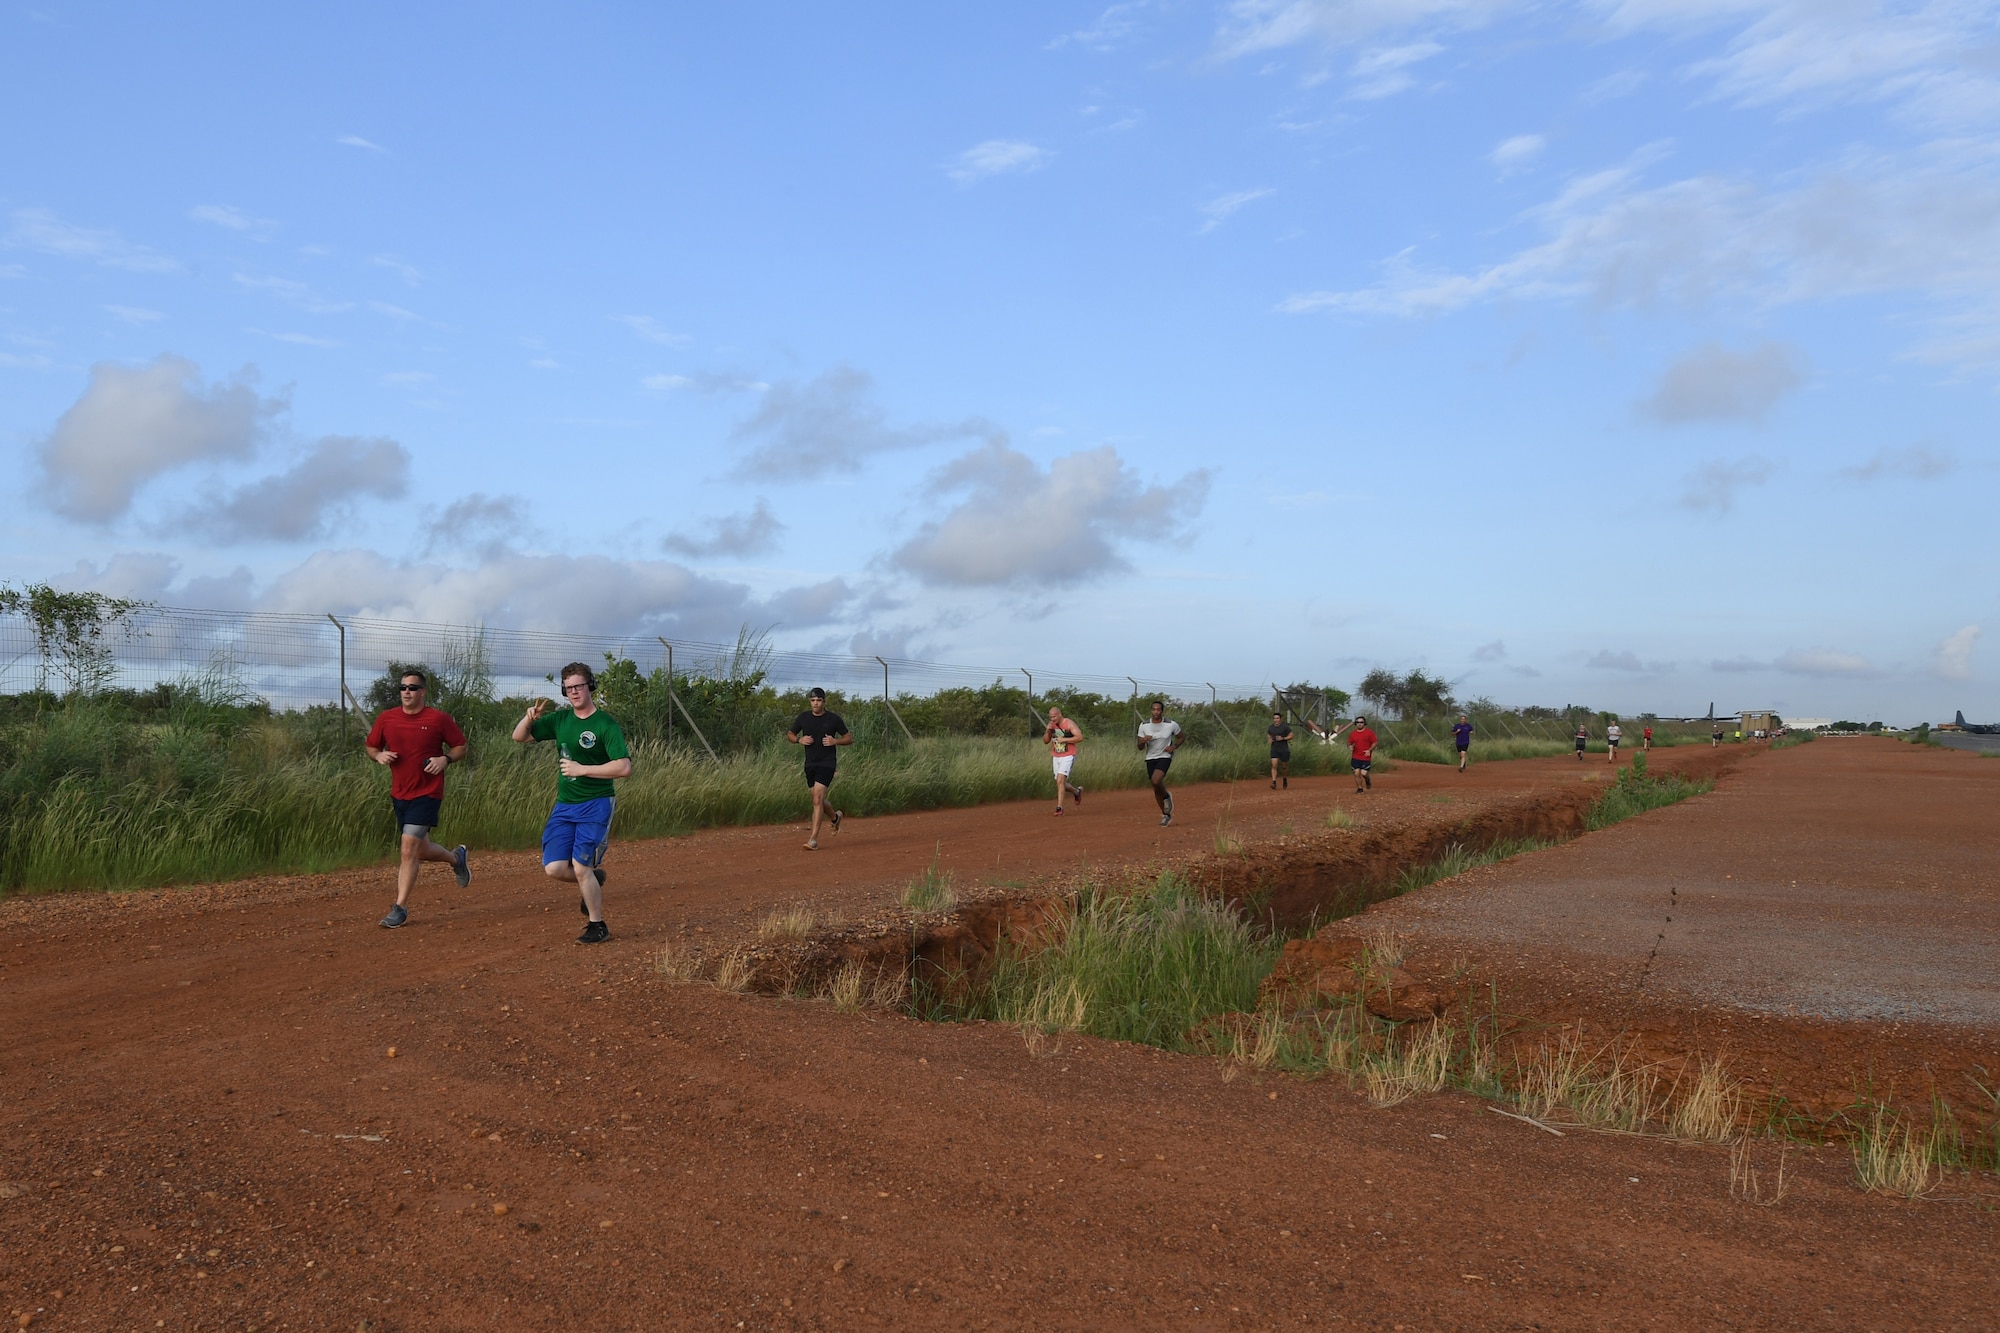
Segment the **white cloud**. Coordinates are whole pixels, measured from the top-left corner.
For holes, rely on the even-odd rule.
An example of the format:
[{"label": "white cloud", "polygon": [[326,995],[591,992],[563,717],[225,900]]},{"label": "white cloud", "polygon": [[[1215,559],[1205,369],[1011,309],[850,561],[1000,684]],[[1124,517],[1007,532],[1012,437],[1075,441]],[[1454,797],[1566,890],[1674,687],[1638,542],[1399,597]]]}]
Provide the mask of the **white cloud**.
[{"label": "white cloud", "polygon": [[255,276],[239,272],[233,275],[234,283],[245,290],[270,295],[309,313],[322,314],[340,313],[353,309],[353,302],[332,300],[321,296],[304,282],[275,276]]},{"label": "white cloud", "polygon": [[520,496],[491,496],[481,492],[473,492],[452,501],[442,511],[426,510],[429,531],[424,548],[426,557],[441,551],[468,551],[502,553],[535,531],[528,502]]},{"label": "white cloud", "polygon": [[254,577],[249,569],[240,565],[227,575],[181,578],[182,564],[176,557],[158,552],[120,552],[109,557],[102,565],[80,560],[71,573],[50,581],[66,590],[90,590],[112,595],[200,609],[235,611],[251,609]]},{"label": "white cloud", "polygon": [[1497,144],[1489,154],[1489,160],[1504,173],[1521,169],[1540,157],[1547,145],[1546,136],[1539,134],[1523,134],[1510,137]]},{"label": "white cloud", "polygon": [[1108,6],[1089,27],[1058,36],[1049,42],[1046,49],[1055,50],[1070,45],[1084,46],[1097,51],[1110,50],[1120,44],[1136,30],[1138,15],[1147,7],[1147,0],[1128,0]]},{"label": "white cloud", "polygon": [[1547,238],[1491,265],[1458,271],[1423,265],[1408,248],[1383,263],[1381,280],[1369,287],[1297,293],[1280,303],[1281,311],[1413,316],[1443,314],[1481,303],[1535,300],[1585,301],[1604,308],[1674,305],[1697,308],[1721,301],[1758,308],[1886,295],[1927,303],[1936,313],[1940,333],[1915,350],[1930,359],[2000,366],[2000,193],[2000,179],[1984,155],[1940,149],[1919,154],[1857,157],[1767,186],[1736,177],[1698,176],[1647,189],[1641,185],[1642,170],[1657,151],[1643,154],[1631,164],[1575,179],[1554,198],[1523,216]]},{"label": "white cloud", "polygon": [[232,382],[203,388],[198,366],[177,356],[163,355],[143,367],[104,363],[94,366],[87,387],[38,447],[54,508],[70,517],[106,523],[129,510],[136,490],[157,475],[189,463],[247,457],[254,452],[272,418],[287,407],[283,395],[264,399],[254,389],[255,372],[247,368]]},{"label": "white cloud", "polygon": [[67,222],[47,209],[16,209],[12,215],[12,228],[0,245],[134,272],[167,273],[180,270],[179,262],[142,246],[123,241],[114,231],[86,228]]},{"label": "white cloud", "polygon": [[420,269],[393,256],[385,255],[372,256],[368,261],[371,265],[383,268],[395,273],[407,286],[416,287],[422,283],[423,275]]},{"label": "white cloud", "polygon": [[980,420],[969,419],[956,423],[892,427],[885,410],[873,400],[873,380],[864,371],[840,365],[804,384],[782,381],[769,386],[756,413],[733,429],[731,443],[749,448],[736,469],[740,474],[805,481],[832,472],[858,470],[866,458],[880,453],[992,434],[994,429]]},{"label": "white cloud", "polygon": [[1673,669],[1672,663],[1646,662],[1630,651],[1601,650],[1584,663],[1589,668],[1635,674],[1663,674]]},{"label": "white cloud", "polygon": [[1697,347],[1668,367],[1654,393],[1640,404],[1640,411],[1663,423],[1676,424],[1703,421],[1761,421],[1778,402],[1805,382],[1804,357],[1797,349],[1780,342],[1768,341],[1738,354],[1714,342]]},{"label": "white cloud", "polygon": [[274,220],[256,217],[231,206],[210,204],[196,206],[188,212],[191,219],[261,238],[269,235],[278,225]]},{"label": "white cloud", "polygon": [[384,373],[380,378],[382,385],[393,387],[409,387],[429,383],[435,379],[433,373],[413,370]]},{"label": "white cloud", "polygon": [[1945,638],[1937,647],[1936,668],[1939,675],[1951,680],[1967,680],[1972,678],[1972,654],[1982,631],[1978,625],[1968,625]]},{"label": "white cloud", "polygon": [[1356,81],[1347,95],[1356,100],[1378,100],[1406,90],[1416,82],[1408,68],[1443,52],[1445,48],[1430,40],[1370,51],[1357,58],[1350,69],[1350,75]]},{"label": "white cloud", "polygon": [[47,355],[38,353],[25,355],[0,351],[0,368],[41,370],[51,368],[54,363]]},{"label": "white cloud", "polygon": [[115,304],[108,304],[103,307],[106,311],[124,322],[139,326],[143,326],[164,320],[165,315],[161,312],[147,308]]},{"label": "white cloud", "polygon": [[433,560],[396,560],[375,551],[322,550],[279,576],[255,602],[264,609],[444,623],[526,626],[558,632],[732,640],[742,625],[770,623],[774,605],[788,594],[767,601],[752,597],[744,586],[699,575],[679,563],[592,555],[540,554],[496,549],[469,566]]},{"label": "white cloud", "polygon": [[1679,502],[1683,507],[1698,511],[1706,510],[1721,514],[1732,510],[1740,490],[1765,483],[1775,472],[1775,464],[1754,456],[1730,462],[1718,460],[1708,463],[1687,476]]},{"label": "white cloud", "polygon": [[1475,660],[1483,663],[1498,662],[1506,657],[1506,649],[1503,640],[1495,640],[1475,649],[1474,654]]},{"label": "white cloud", "polygon": [[272,332],[252,327],[245,331],[256,335],[291,344],[327,348],[340,347],[339,340],[295,332]]},{"label": "white cloud", "polygon": [[1816,648],[1809,650],[1792,650],[1780,655],[1772,664],[1777,670],[1788,673],[1811,676],[1863,676],[1875,674],[1875,668],[1864,658],[1858,654],[1826,648]]},{"label": "white cloud", "polygon": [[1202,205],[1200,211],[1205,219],[1199,230],[1200,235],[1211,232],[1244,206],[1274,194],[1276,190],[1269,188],[1258,188],[1222,194]]},{"label": "white cloud", "polygon": [[1733,674],[1742,674],[1759,672],[1771,669],[1770,663],[1740,655],[1732,659],[1710,661],[1709,666],[1712,671]]},{"label": "white cloud", "polygon": [[970,184],[994,175],[1037,171],[1054,156],[1050,151],[1022,141],[994,139],[985,141],[961,153],[946,170],[951,178],[963,184]]},{"label": "white cloud", "polygon": [[641,378],[642,387],[656,391],[677,391],[686,390],[707,394],[747,392],[762,392],[771,387],[765,382],[740,373],[724,372],[698,372],[692,375],[670,374],[653,374]]},{"label": "white cloud", "polygon": [[759,499],[750,512],[733,514],[706,521],[707,535],[698,538],[676,533],[663,539],[662,545],[667,551],[693,558],[711,558],[719,556],[743,556],[761,553],[774,548],[777,536],[786,526],[772,514],[765,500]]},{"label": "white cloud", "polygon": [[366,303],[369,310],[400,322],[411,323],[421,323],[426,322],[422,316],[401,306],[377,300],[371,300]]},{"label": "white cloud", "polygon": [[1842,469],[1841,475],[1851,480],[1866,482],[1887,478],[1930,480],[1947,474],[1955,469],[1958,460],[1949,452],[1921,444],[1902,448],[1885,447],[1879,450],[1865,463]]},{"label": "white cloud", "polygon": [[687,335],[663,328],[652,316],[627,314],[610,316],[615,322],[625,325],[637,336],[645,341],[672,346],[685,346],[693,340]]},{"label": "white cloud", "polygon": [[1595,81],[1584,89],[1579,97],[1586,103],[1592,104],[1615,99],[1630,95],[1646,85],[1651,77],[1646,72],[1629,68],[1616,71]]},{"label": "white cloud", "polygon": [[1224,58],[1234,58],[1304,43],[1333,48],[1355,45],[1380,33],[1420,27],[1441,31],[1474,27],[1520,4],[1521,0],[1232,0],[1217,39],[1218,53]]},{"label": "white cloud", "polygon": [[938,520],[925,523],[916,535],[893,554],[893,562],[929,583],[950,586],[1001,585],[1059,586],[1127,567],[1117,548],[1122,541],[1162,541],[1176,537],[1204,503],[1209,482],[1207,471],[1193,471],[1170,485],[1148,485],[1107,446],[1056,458],[1046,471],[997,437],[944,467],[928,487],[934,497],[963,496],[962,502]]},{"label": "white cloud", "polygon": [[364,496],[388,501],[402,497],[408,489],[410,456],[400,444],[390,439],[328,436],[316,441],[299,461],[287,470],[245,485],[185,515],[179,522],[223,542],[304,540],[327,535],[333,520]]},{"label": "white cloud", "polygon": [[358,135],[342,135],[335,140],[337,144],[379,153],[388,153],[387,149]]}]

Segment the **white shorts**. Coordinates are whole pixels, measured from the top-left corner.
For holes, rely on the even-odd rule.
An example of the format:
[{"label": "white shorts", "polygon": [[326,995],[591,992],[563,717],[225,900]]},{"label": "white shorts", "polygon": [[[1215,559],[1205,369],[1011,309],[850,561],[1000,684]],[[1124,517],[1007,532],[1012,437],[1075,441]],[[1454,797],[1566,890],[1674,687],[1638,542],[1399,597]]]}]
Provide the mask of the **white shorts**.
[{"label": "white shorts", "polygon": [[1075,758],[1074,754],[1060,756],[1052,756],[1053,771],[1055,776],[1065,778],[1070,775]]}]

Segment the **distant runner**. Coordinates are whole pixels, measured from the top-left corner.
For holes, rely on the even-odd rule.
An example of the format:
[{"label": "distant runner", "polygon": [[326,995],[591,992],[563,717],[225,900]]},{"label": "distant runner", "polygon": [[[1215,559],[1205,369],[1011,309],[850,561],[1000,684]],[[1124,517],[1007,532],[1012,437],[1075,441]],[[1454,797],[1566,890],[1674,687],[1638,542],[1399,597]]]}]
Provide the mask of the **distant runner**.
[{"label": "distant runner", "polygon": [[1055,815],[1064,814],[1063,798],[1067,790],[1080,808],[1084,795],[1083,789],[1069,780],[1082,735],[1080,726],[1065,716],[1059,706],[1051,705],[1048,711],[1048,722],[1043,734],[1043,741],[1049,746],[1056,788]]},{"label": "distant runner", "polygon": [[391,799],[401,839],[396,901],[379,925],[393,930],[407,923],[407,901],[423,861],[450,862],[460,888],[470,884],[467,848],[463,844],[450,851],[430,840],[430,832],[439,824],[445,769],[466,754],[466,739],[451,716],[425,703],[427,680],[422,670],[403,671],[399,684],[401,706],[385,710],[377,717],[363,745],[370,759],[392,769]]},{"label": "distant runner", "polygon": [[1614,766],[1617,762],[1618,752],[1622,737],[1621,729],[1615,721],[1608,725],[1606,734],[1608,751],[1608,760]]},{"label": "distant runner", "polygon": [[1458,770],[1462,772],[1466,771],[1473,728],[1466,715],[1461,714],[1452,731],[1458,759]]},{"label": "distant runner", "polygon": [[1161,812],[1160,826],[1171,825],[1174,805],[1172,796],[1165,784],[1174,753],[1181,741],[1183,731],[1178,723],[1165,719],[1164,701],[1156,700],[1151,705],[1149,721],[1141,724],[1137,731],[1136,746],[1144,752],[1145,763],[1154,796]]},{"label": "distant runner", "polygon": [[811,791],[813,806],[811,831],[804,850],[818,851],[818,837],[823,815],[829,819],[831,831],[838,832],[843,818],[842,812],[828,804],[828,790],[836,777],[837,747],[853,744],[853,738],[840,716],[827,710],[825,690],[814,686],[808,693],[809,711],[797,715],[787,736],[788,741],[805,747],[804,774]]},{"label": "distant runner", "polygon": [[1288,790],[1289,780],[1290,744],[1295,734],[1281,711],[1274,711],[1271,725],[1266,728],[1270,740],[1271,786],[1276,790],[1282,781],[1284,787]]},{"label": "distant runner", "polygon": [[547,876],[579,885],[581,910],[589,921],[579,944],[597,944],[610,938],[603,917],[603,860],[615,807],[614,780],[631,776],[633,766],[620,724],[594,704],[595,674],[587,664],[574,662],[563,667],[559,679],[568,706],[557,709],[550,700],[537,699],[513,729],[512,739],[520,744],[556,740],[559,772],[556,800],[542,834],[542,859]]},{"label": "distant runner", "polygon": [[1718,748],[1723,735],[1723,729],[1720,723],[1716,722],[1712,726],[1711,748]]},{"label": "distant runner", "polygon": [[1653,729],[1651,725],[1645,725],[1642,730],[1642,750],[1649,751],[1653,737]]},{"label": "distant runner", "polygon": [[1377,735],[1369,728],[1365,717],[1357,715],[1347,727],[1337,728],[1327,734],[1329,741],[1337,738],[1343,730],[1347,730],[1350,753],[1350,768],[1357,781],[1356,792],[1372,791],[1372,752],[1378,740]]},{"label": "distant runner", "polygon": [[1584,759],[1588,738],[1588,733],[1585,725],[1579,724],[1574,740],[1575,756],[1579,762]]}]

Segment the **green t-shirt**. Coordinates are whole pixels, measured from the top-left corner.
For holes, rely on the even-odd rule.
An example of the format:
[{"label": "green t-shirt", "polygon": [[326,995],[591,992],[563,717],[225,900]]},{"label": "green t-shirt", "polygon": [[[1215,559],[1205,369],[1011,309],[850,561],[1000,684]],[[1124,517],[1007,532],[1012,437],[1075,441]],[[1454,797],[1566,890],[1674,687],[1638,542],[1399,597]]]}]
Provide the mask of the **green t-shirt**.
[{"label": "green t-shirt", "polygon": [[[565,707],[539,716],[531,725],[531,736],[535,741],[556,740],[560,757],[593,766],[628,757],[629,753],[620,725],[601,707],[584,719],[577,718],[573,709]],[[557,804],[574,804],[614,795],[614,779],[599,777],[575,777],[559,776],[557,791]]]}]

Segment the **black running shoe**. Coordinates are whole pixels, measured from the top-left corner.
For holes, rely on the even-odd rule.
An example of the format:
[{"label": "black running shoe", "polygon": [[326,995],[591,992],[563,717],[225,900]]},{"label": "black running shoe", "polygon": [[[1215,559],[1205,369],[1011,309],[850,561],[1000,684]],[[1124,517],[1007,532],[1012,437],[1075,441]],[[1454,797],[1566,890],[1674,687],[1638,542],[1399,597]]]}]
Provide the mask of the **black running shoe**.
[{"label": "black running shoe", "polygon": [[1072,786],[1070,789],[1074,802],[1080,807],[1084,799],[1084,790],[1079,786]]},{"label": "black running shoe", "polygon": [[382,927],[391,929],[398,928],[404,925],[408,918],[405,906],[396,903],[379,923]]},{"label": "black running shoe", "polygon": [[606,942],[609,938],[608,926],[602,920],[590,922],[586,929],[578,938],[577,942],[581,944],[592,944]]},{"label": "black running shoe", "polygon": [[468,848],[464,845],[458,845],[452,855],[453,870],[458,886],[462,888],[469,887],[471,880],[468,858]]},{"label": "black running shoe", "polygon": [[837,833],[840,829],[843,817],[842,811],[835,809],[831,811],[831,828],[833,832]]}]

